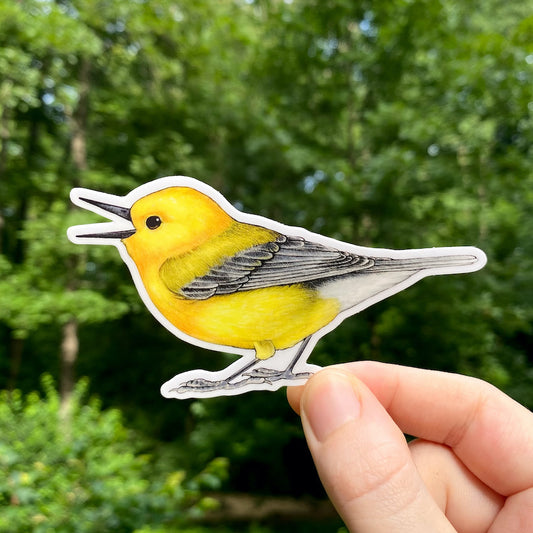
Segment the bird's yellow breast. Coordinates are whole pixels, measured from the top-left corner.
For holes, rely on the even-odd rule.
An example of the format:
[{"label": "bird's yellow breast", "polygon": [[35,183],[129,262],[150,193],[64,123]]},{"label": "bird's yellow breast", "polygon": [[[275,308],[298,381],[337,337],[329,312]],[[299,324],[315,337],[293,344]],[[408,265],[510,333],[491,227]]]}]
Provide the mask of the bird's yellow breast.
[{"label": "bird's yellow breast", "polygon": [[231,219],[231,224],[225,224],[222,231],[189,250],[179,254],[166,256],[158,250],[158,259],[149,257],[149,249],[144,254],[140,248],[128,246],[128,238],[125,243],[136,264],[149,297],[160,313],[176,327],[186,334],[203,341],[215,344],[251,349],[263,341],[270,341],[276,349],[284,349],[299,342],[331,321],[339,312],[339,302],[333,298],[321,298],[317,291],[298,284],[264,288],[214,296],[204,300],[190,300],[180,295],[180,289],[195,279],[205,275],[212,268],[222,263],[228,258],[252,246],[274,241],[278,234],[271,230],[257,226],[242,224]]},{"label": "bird's yellow breast", "polygon": [[282,286],[244,291],[226,295],[214,296],[205,300],[189,300],[177,297],[164,286],[158,285],[147,289],[153,302],[158,309],[172,324],[185,333],[200,340],[216,344],[253,349],[256,343],[264,341],[271,341],[276,349],[283,349],[294,345],[330,322],[340,312],[336,299],[322,299],[316,291],[307,289],[300,285]]}]

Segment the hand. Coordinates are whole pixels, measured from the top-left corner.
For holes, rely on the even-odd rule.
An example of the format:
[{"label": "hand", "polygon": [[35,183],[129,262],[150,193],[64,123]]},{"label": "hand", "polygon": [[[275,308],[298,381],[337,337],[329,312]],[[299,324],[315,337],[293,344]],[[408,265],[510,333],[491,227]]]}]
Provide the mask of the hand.
[{"label": "hand", "polygon": [[[306,438],[321,479],[332,501],[350,531],[354,533],[448,532],[473,533],[524,533],[533,531],[533,413],[487,383],[464,376],[370,362],[357,362],[328,368],[313,376],[304,387],[288,387],[288,397],[291,405],[301,416]],[[419,437],[408,445],[403,433]]]}]

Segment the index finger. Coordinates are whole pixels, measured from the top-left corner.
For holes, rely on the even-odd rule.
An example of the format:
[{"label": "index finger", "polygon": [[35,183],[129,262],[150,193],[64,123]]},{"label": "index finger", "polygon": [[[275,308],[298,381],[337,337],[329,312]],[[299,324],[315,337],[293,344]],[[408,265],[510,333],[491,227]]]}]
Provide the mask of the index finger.
[{"label": "index finger", "polygon": [[[343,364],[343,369],[353,373],[367,385],[404,433],[449,446],[473,474],[497,492],[506,496],[533,486],[533,413],[488,383],[466,376],[366,361]],[[293,405],[299,392],[290,392]]]}]

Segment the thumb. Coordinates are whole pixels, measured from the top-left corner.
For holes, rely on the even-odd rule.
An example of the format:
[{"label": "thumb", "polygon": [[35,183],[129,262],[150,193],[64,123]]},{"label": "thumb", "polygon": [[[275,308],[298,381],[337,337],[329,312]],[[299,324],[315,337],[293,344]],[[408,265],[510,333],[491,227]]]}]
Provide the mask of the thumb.
[{"label": "thumb", "polygon": [[329,496],[350,531],[359,533],[404,532],[414,533],[431,531],[437,533],[455,531],[442,513],[424,485],[413,462],[404,436],[383,407],[366,386],[353,375],[338,369],[326,369],[313,376],[305,386],[300,405],[304,431],[320,477]]}]

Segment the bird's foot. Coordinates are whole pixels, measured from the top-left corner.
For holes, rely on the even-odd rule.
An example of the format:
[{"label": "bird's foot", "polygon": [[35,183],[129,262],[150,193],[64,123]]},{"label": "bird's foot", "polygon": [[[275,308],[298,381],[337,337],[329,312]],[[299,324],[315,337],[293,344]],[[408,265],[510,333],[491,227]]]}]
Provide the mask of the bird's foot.
[{"label": "bird's foot", "polygon": [[301,372],[295,373],[291,370],[293,369],[277,370],[265,368],[256,368],[244,374],[250,378],[261,378],[270,383],[281,380],[308,379],[313,374],[310,372]]},{"label": "bird's foot", "polygon": [[194,379],[183,383],[170,391],[180,393],[193,392],[209,392],[221,390],[228,390],[237,389],[247,385],[268,382],[263,376],[250,376],[240,381],[221,380],[213,381],[203,378]]}]

